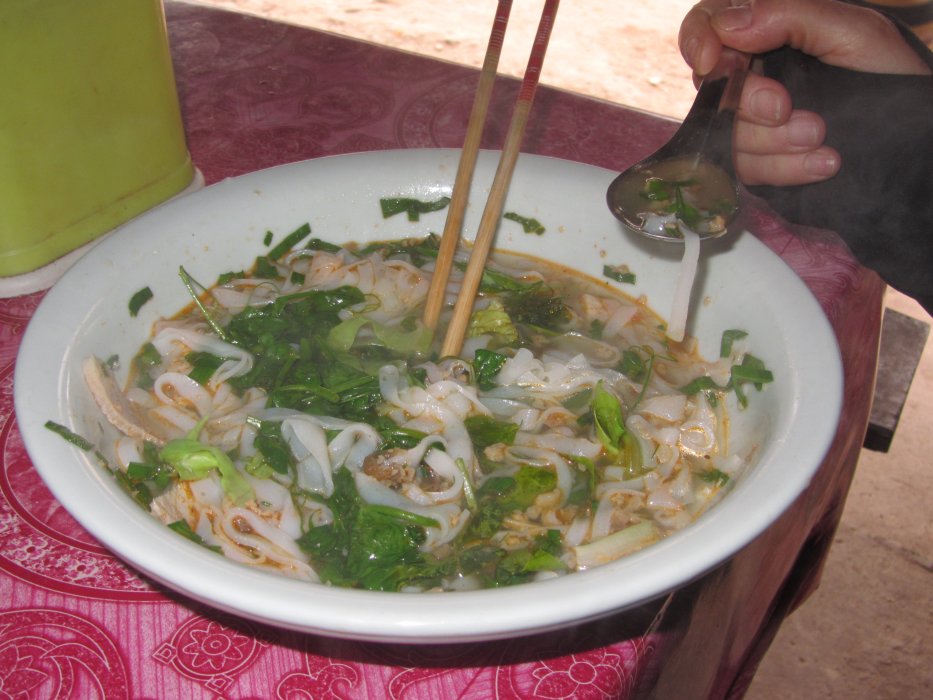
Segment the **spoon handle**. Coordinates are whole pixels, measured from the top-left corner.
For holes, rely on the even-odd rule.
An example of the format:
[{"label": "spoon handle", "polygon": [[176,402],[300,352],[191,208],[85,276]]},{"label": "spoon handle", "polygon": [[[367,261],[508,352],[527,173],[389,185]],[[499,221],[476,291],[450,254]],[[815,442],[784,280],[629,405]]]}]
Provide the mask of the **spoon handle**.
[{"label": "spoon handle", "polygon": [[704,79],[700,86],[693,104],[681,126],[672,138],[653,157],[660,160],[672,154],[702,153],[707,159],[734,175],[732,160],[732,134],[735,116],[738,109],[744,81],[749,69],[751,58],[749,54],[724,48],[717,66]]},{"label": "spoon handle", "polygon": [[751,61],[751,56],[746,53],[724,48],[715,70],[723,71],[726,78],[726,84],[719,105],[719,111],[729,111],[736,112],[739,106],[741,94]]}]

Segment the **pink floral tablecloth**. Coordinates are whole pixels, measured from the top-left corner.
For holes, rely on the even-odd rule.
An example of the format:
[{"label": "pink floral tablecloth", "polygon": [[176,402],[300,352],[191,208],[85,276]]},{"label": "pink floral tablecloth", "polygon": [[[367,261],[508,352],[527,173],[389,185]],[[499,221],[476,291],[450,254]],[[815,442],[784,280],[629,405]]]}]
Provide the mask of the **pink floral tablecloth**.
[{"label": "pink floral tablecloth", "polygon": [[[856,264],[835,234],[793,227],[777,219],[762,203],[751,201],[747,227],[802,276],[829,316],[843,351],[846,385],[842,423],[832,449],[809,489],[777,523],[732,560],[692,584],[648,604],[593,623],[531,638],[485,643],[426,647],[341,641],[270,628],[209,609],[159,586],[123,564],[83,531],[45,489],[24,450],[13,411],[13,373],[20,340],[42,292],[0,301],[0,698],[581,698],[740,698],[783,617],[813,590],[840,515],[867,423],[880,327],[882,282]],[[168,26],[190,151],[208,183],[254,170],[305,158],[387,148],[460,147],[477,78],[473,70],[307,29],[183,3],[166,2]],[[676,128],[673,122],[634,110],[543,87],[539,92],[523,150],[618,169],[653,151]],[[483,147],[501,147],[518,83],[505,79],[496,89]]]}]

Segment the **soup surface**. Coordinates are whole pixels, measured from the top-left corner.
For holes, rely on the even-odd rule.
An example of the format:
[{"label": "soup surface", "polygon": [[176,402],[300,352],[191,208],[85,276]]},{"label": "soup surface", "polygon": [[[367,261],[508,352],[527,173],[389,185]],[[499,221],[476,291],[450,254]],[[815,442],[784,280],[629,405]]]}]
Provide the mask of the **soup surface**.
[{"label": "soup surface", "polygon": [[699,234],[716,236],[725,232],[728,221],[738,208],[738,194],[733,179],[720,167],[696,157],[680,157],[654,162],[639,170],[634,170],[622,182],[622,186],[615,190],[616,205],[624,212],[637,212],[637,219],[628,223],[649,233],[679,238],[683,236],[679,223]]},{"label": "soup surface", "polygon": [[[314,582],[387,591],[463,590],[516,584],[594,567],[636,551],[689,524],[723,495],[753,456],[729,451],[727,404],[744,404],[750,387],[762,388],[772,377],[746,347],[742,330],[724,329],[721,357],[704,361],[691,341],[672,343],[662,321],[644,303],[621,294],[614,286],[535,259],[497,254],[486,269],[461,357],[438,357],[433,336],[419,320],[438,247],[436,237],[342,248],[316,239],[303,226],[258,257],[250,272],[230,271],[175,317],[159,321],[135,359],[128,387],[118,388],[110,372],[117,359],[87,358],[84,371],[91,392],[121,436],[102,450],[117,479],[152,514],[172,529],[236,561]],[[466,253],[460,253],[446,293],[449,312],[462,276]],[[182,271],[182,279],[194,291],[199,286]]]}]

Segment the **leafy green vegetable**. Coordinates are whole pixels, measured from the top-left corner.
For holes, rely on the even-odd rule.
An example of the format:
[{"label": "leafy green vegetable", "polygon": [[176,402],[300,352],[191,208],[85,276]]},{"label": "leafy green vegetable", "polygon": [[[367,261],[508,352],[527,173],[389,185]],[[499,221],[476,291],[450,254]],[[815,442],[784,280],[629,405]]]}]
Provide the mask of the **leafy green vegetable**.
[{"label": "leafy green vegetable", "polygon": [[412,198],[398,197],[393,198],[383,198],[379,200],[383,218],[388,218],[400,213],[406,213],[409,221],[418,221],[421,214],[440,210],[446,207],[450,202],[450,197],[442,197],[436,200],[428,202]]},{"label": "leafy green vegetable", "polygon": [[223,363],[226,359],[207,352],[194,351],[187,354],[185,359],[192,365],[192,369],[189,373],[188,376],[198,382],[199,384],[206,385],[217,370]]},{"label": "leafy green vegetable", "polygon": [[532,574],[541,571],[557,571],[566,570],[567,566],[559,558],[561,547],[560,532],[556,530],[549,530],[536,537],[530,548],[509,552],[499,563],[496,574],[496,584],[501,585],[512,585],[528,580]]},{"label": "leafy green vegetable", "polygon": [[467,337],[476,337],[482,335],[492,335],[501,345],[513,345],[519,341],[519,334],[509,315],[505,310],[502,304],[494,299],[486,308],[475,312],[471,315],[467,331]]},{"label": "leafy green vegetable", "polygon": [[475,351],[473,365],[477,386],[482,390],[489,390],[493,388],[497,385],[494,379],[508,358],[504,355],[490,350],[480,348]]},{"label": "leafy green vegetable", "polygon": [[153,298],[153,293],[148,286],[141,289],[132,295],[128,305],[129,311],[131,317],[136,317],[142,306]]},{"label": "leafy green vegetable", "polygon": [[504,307],[515,324],[525,324],[549,330],[556,330],[562,327],[570,318],[570,313],[563,301],[554,291],[541,282],[538,282],[515,291],[504,293],[502,298]]},{"label": "leafy green vegetable", "polygon": [[520,224],[524,232],[528,234],[532,234],[541,235],[545,233],[545,228],[537,219],[533,218],[525,217],[513,212],[507,212],[503,214],[503,218],[509,220],[514,221]]},{"label": "leafy green vegetable", "polygon": [[764,384],[773,382],[773,374],[765,366],[763,361],[750,354],[745,354],[741,363],[733,365],[730,369],[730,378],[726,386],[719,386],[710,376],[701,376],[678,389],[683,393],[689,395],[703,391],[708,393],[708,397],[713,403],[715,393],[720,392],[734,391],[740,407],[745,408],[748,402],[743,385],[749,383],[753,384],[757,390],[761,390]]},{"label": "leafy green vegetable", "polygon": [[365,504],[363,507],[372,515],[383,515],[403,523],[413,524],[423,528],[433,527],[438,529],[441,525],[435,519],[395,507],[386,505],[370,504]]},{"label": "leafy green vegetable", "polygon": [[371,320],[361,316],[353,316],[332,328],[328,335],[328,343],[335,349],[345,352],[349,351],[357,337],[358,333],[366,326],[370,327],[377,342],[386,348],[400,355],[423,354],[429,350],[433,335],[432,331],[422,324],[420,320],[416,320],[411,329],[406,329],[403,325],[395,326],[388,326],[376,323]]},{"label": "leafy green vegetable", "polygon": [[168,441],[159,452],[159,460],[174,467],[181,480],[196,480],[204,478],[213,470],[217,470],[220,475],[222,488],[231,499],[240,504],[254,496],[252,488],[225,453],[215,446],[199,442],[196,437],[202,428],[199,424],[186,437]]},{"label": "leafy green vegetable", "polygon": [[641,469],[644,463],[640,446],[636,437],[626,429],[621,401],[611,392],[606,389],[601,380],[594,389],[592,403],[592,412],[597,436],[607,453],[612,457],[618,459],[620,464],[634,473]]},{"label": "leafy green vegetable", "polygon": [[749,383],[753,384],[757,390],[761,390],[764,384],[773,381],[773,375],[765,366],[763,360],[746,353],[741,364],[731,366],[730,386],[735,392],[739,403],[742,408],[747,406],[747,398],[744,392],[744,384]]},{"label": "leafy green vegetable", "polygon": [[168,465],[162,464],[157,461],[153,463],[130,462],[127,467],[126,474],[129,480],[133,482],[152,482],[158,489],[163,489],[169,486],[175,473]]},{"label": "leafy green vegetable", "polygon": [[293,460],[290,449],[281,434],[281,421],[259,421],[259,426],[254,439],[254,445],[261,455],[265,464],[275,472],[282,474],[288,474],[290,470]]},{"label": "leafy green vegetable", "polygon": [[476,449],[482,449],[490,445],[501,443],[510,446],[514,441],[519,426],[514,423],[501,422],[487,415],[474,415],[465,419],[464,424]]},{"label": "leafy green vegetable", "polygon": [[[291,408],[318,414],[367,421],[372,417],[371,411],[381,400],[376,370],[368,371],[364,365],[369,355],[383,364],[404,353],[394,353],[385,348],[362,347],[344,350],[345,344],[333,347],[329,338],[331,330],[342,324],[338,311],[366,301],[363,295],[356,287],[339,287],[332,290],[309,290],[281,297],[274,303],[261,307],[250,307],[233,317],[226,329],[230,341],[252,353],[255,359],[253,368],[246,374],[230,380],[232,387],[242,390],[254,385],[268,391],[270,405]],[[395,345],[403,335],[389,339]]]},{"label": "leafy green vegetable", "polygon": [[386,416],[376,416],[371,423],[371,424],[379,433],[383,441],[383,449],[396,448],[409,449],[417,445],[422,440],[427,437],[427,433],[397,425],[396,423]]},{"label": "leafy green vegetable", "polygon": [[592,408],[597,435],[604,448],[613,456],[620,452],[623,438],[627,432],[624,423],[621,403],[617,397],[606,389],[602,381],[599,381],[594,389],[592,400]]},{"label": "leafy green vegetable", "polygon": [[641,384],[639,393],[629,410],[634,410],[645,394],[652,374],[657,356],[650,347],[632,347],[624,350],[619,366],[619,371],[634,382]]},{"label": "leafy green vegetable", "polygon": [[333,523],[311,528],[297,540],[298,546],[311,557],[313,565],[325,582],[337,585],[360,587],[371,590],[396,591],[411,585],[435,586],[442,575],[450,569],[442,567],[440,562],[418,550],[425,537],[424,528],[437,525],[432,519],[391,507],[368,505],[359,498],[352,474],[346,469],[338,469],[334,474],[335,493],[325,502],[335,515]]},{"label": "leafy green vegetable", "polygon": [[504,518],[514,512],[526,509],[533,504],[538,496],[554,490],[557,485],[557,478],[554,472],[544,468],[524,466],[512,477],[491,477],[484,482],[477,491],[478,510],[469,528],[469,536],[481,539],[487,539],[500,529]]}]

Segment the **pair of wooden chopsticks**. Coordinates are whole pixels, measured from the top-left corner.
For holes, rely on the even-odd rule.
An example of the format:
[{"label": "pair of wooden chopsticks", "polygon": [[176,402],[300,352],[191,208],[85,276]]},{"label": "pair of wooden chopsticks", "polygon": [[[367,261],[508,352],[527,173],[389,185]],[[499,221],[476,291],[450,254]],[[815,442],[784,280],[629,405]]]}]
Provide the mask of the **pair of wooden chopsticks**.
[{"label": "pair of wooden chopsticks", "polygon": [[[507,135],[450,322],[441,349],[441,356],[458,355],[461,349],[475,298],[498,225],[534,98],[557,9],[560,0],[545,0],[531,53],[521,84]],[[511,7],[511,0],[500,0],[490,36],[453,188],[446,222],[423,316],[424,324],[432,330],[436,327],[459,238],[486,116]]]}]

